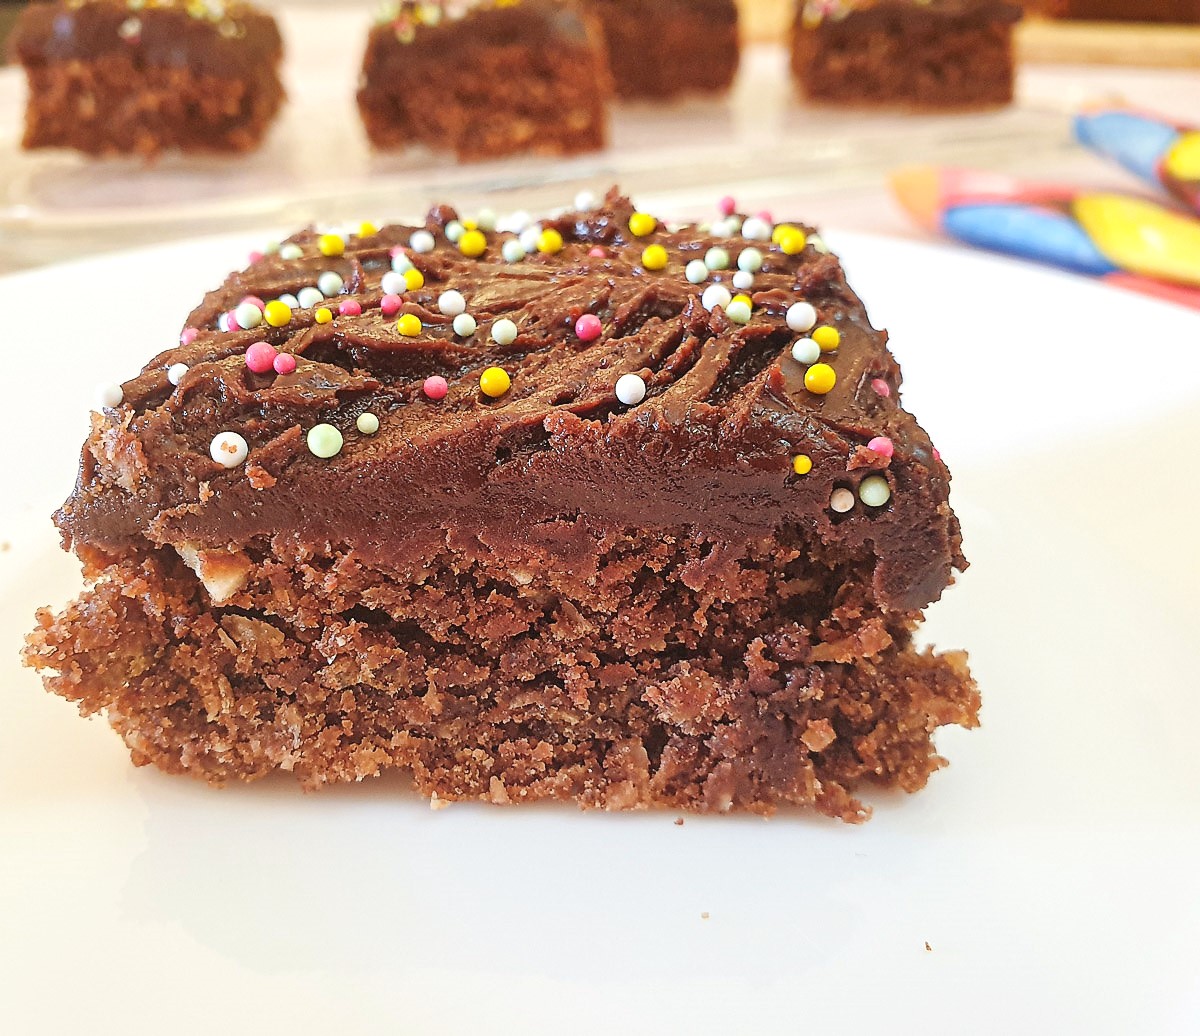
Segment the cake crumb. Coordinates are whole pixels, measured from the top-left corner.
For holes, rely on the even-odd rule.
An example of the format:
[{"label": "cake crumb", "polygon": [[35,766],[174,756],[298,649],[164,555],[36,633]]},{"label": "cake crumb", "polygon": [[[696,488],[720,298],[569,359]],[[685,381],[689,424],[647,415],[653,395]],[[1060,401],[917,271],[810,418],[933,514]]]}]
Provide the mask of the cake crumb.
[{"label": "cake crumb", "polygon": [[710,919],[710,914],[706,911],[701,913],[702,920],[706,920]]},{"label": "cake crumb", "polygon": [[2,541],[0,544],[0,553],[8,553],[11,549],[11,545],[9,541]]},{"label": "cake crumb", "polygon": [[450,805],[450,801],[440,798],[436,791],[430,796],[430,809],[434,811],[439,811],[445,809]]},{"label": "cake crumb", "polygon": [[677,817],[674,821],[674,826],[683,826],[685,821],[683,817]]},{"label": "cake crumb", "polygon": [[932,952],[932,948],[929,942],[925,940],[924,945],[926,952]]}]

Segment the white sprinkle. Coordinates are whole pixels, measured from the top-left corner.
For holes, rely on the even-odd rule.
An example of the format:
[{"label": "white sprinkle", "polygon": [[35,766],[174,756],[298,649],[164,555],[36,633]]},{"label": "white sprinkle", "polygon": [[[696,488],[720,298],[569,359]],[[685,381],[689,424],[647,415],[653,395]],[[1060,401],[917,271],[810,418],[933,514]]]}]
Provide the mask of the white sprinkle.
[{"label": "white sprinkle", "polygon": [[810,338],[804,337],[794,343],[791,354],[794,360],[801,364],[812,365],[820,360],[821,352],[819,345]]},{"label": "white sprinkle", "polygon": [[685,276],[688,281],[693,284],[700,284],[705,282],[709,276],[709,269],[704,260],[700,259],[696,259],[689,262],[685,269]]},{"label": "white sprinkle", "polygon": [[258,327],[263,321],[263,315],[258,306],[251,302],[243,302],[234,309],[234,316],[240,328],[251,329]]},{"label": "white sprinkle", "polygon": [[425,230],[418,230],[411,235],[409,244],[412,250],[420,254],[430,253],[434,250],[436,243],[432,234]]},{"label": "white sprinkle", "polygon": [[121,405],[124,399],[122,387],[114,382],[100,387],[97,394],[97,400],[101,408],[114,408]]},{"label": "white sprinkle", "polygon": [[859,487],[859,497],[865,505],[872,507],[881,507],[887,504],[892,495],[890,486],[884,477],[879,475],[873,475],[865,478]]},{"label": "white sprinkle", "polygon": [[289,309],[295,310],[300,308],[298,300],[295,296],[289,293],[280,295],[278,301],[282,302],[289,307]]},{"label": "white sprinkle", "polygon": [[722,248],[714,247],[707,250],[704,260],[705,264],[709,270],[718,271],[728,269],[730,262],[729,252]]},{"label": "white sprinkle", "polygon": [[618,401],[627,406],[634,406],[643,401],[646,395],[646,386],[644,380],[637,374],[627,374],[620,377],[616,383],[615,390]]},{"label": "white sprinkle", "polygon": [[382,291],[386,294],[391,294],[400,295],[407,291],[407,286],[403,274],[395,271],[391,271],[383,275],[381,282]]},{"label": "white sprinkle", "polygon": [[736,300],[731,302],[726,309],[726,314],[731,321],[737,324],[743,325],[749,323],[752,315],[752,310],[750,305],[743,300]]},{"label": "white sprinkle", "polygon": [[325,271],[320,274],[318,279],[317,286],[321,293],[326,297],[334,297],[341,293],[344,287],[344,280],[339,274],[333,271]]},{"label": "white sprinkle", "polygon": [[497,217],[495,211],[489,208],[483,208],[477,213],[475,221],[479,229],[486,232],[491,232],[495,231],[497,223]]},{"label": "white sprinkle", "polygon": [[248,443],[238,432],[224,431],[217,434],[213,439],[210,445],[210,455],[214,461],[228,469],[233,469],[244,463],[248,455]]},{"label": "white sprinkle", "polygon": [[230,332],[229,314],[228,312],[224,312],[219,315],[217,322],[217,327],[220,332]]},{"label": "white sprinkle", "polygon": [[519,239],[511,238],[502,243],[502,255],[506,262],[515,263],[522,261],[527,255],[526,249]]},{"label": "white sprinkle", "polygon": [[142,23],[140,19],[136,17],[129,17],[122,22],[118,29],[118,34],[123,40],[132,42],[136,40],[140,35],[142,31]]},{"label": "white sprinkle", "polygon": [[516,339],[518,335],[518,328],[512,320],[503,318],[493,323],[491,334],[494,341],[503,346],[511,345]]},{"label": "white sprinkle", "polygon": [[380,425],[379,419],[375,414],[368,412],[361,413],[356,421],[356,426],[359,432],[365,435],[373,435],[378,432]]},{"label": "white sprinkle", "polygon": [[401,252],[394,255],[391,261],[391,269],[396,272],[403,273],[413,268],[413,264],[406,254]]},{"label": "white sprinkle", "polygon": [[320,288],[309,286],[300,290],[297,295],[300,308],[305,309],[310,309],[321,304],[325,300],[325,296]]},{"label": "white sprinkle", "polygon": [[574,203],[574,208],[580,212],[591,212],[598,208],[598,200],[595,194],[588,190],[582,190],[575,196]]},{"label": "white sprinkle", "polygon": [[520,243],[525,250],[527,254],[531,253],[537,250],[540,237],[543,227],[539,224],[535,223],[527,227],[520,233],[519,238]]},{"label": "white sprinkle", "polygon": [[816,325],[818,318],[817,312],[813,306],[806,302],[799,302],[791,306],[787,311],[786,320],[788,327],[793,331],[799,334],[804,334],[812,330]]},{"label": "white sprinkle", "polygon": [[294,243],[286,243],[279,247],[279,255],[282,260],[295,260],[301,258],[303,251],[301,247]]},{"label": "white sprinkle", "polygon": [[807,243],[813,247],[819,253],[824,254],[828,254],[830,250],[828,246],[818,234],[810,234],[807,239]]},{"label": "white sprinkle", "polygon": [[446,224],[445,231],[446,238],[452,243],[457,244],[466,231],[464,224],[457,220],[452,220]]},{"label": "white sprinkle", "polygon": [[455,317],[465,313],[466,305],[464,296],[456,290],[448,290],[440,295],[438,299],[438,309],[444,315]]},{"label": "white sprinkle", "polygon": [[838,488],[832,492],[830,500],[830,506],[832,510],[838,513],[846,513],[853,509],[855,505],[855,496],[849,489],[843,488]]},{"label": "white sprinkle", "polygon": [[720,238],[726,238],[734,236],[737,232],[740,226],[734,217],[717,220],[711,226],[711,232],[712,236]]},{"label": "white sprinkle", "polygon": [[167,372],[168,381],[174,386],[178,386],[183,378],[187,373],[190,368],[186,364],[179,362],[168,367]]},{"label": "white sprinkle", "polygon": [[764,259],[762,252],[752,246],[742,250],[738,257],[737,263],[739,270],[751,273],[755,273],[761,270],[763,265]]},{"label": "white sprinkle", "polygon": [[711,311],[718,307],[726,308],[731,304],[732,294],[722,284],[713,284],[706,289],[702,296],[702,303],[706,310]]},{"label": "white sprinkle", "polygon": [[455,334],[459,337],[465,338],[474,335],[477,329],[477,322],[475,318],[468,313],[462,313],[454,318],[453,323],[453,329]]},{"label": "white sprinkle", "polygon": [[754,283],[754,275],[749,272],[740,270],[733,275],[732,280],[733,286],[740,291],[746,291],[752,288]]},{"label": "white sprinkle", "polygon": [[531,215],[527,211],[519,210],[497,221],[496,226],[497,231],[501,232],[519,234],[528,227],[532,219]]},{"label": "white sprinkle", "polygon": [[773,227],[765,221],[757,217],[748,217],[742,225],[741,232],[744,238],[749,240],[770,241],[773,231]]}]

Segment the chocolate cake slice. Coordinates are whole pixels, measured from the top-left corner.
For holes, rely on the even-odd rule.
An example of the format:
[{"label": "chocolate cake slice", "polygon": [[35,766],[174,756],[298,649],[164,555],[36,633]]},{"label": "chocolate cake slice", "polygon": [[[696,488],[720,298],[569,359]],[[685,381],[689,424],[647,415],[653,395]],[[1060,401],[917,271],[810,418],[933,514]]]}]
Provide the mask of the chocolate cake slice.
[{"label": "chocolate cake slice", "polygon": [[95,155],[136,154],[151,157],[170,149],[192,152],[245,152],[259,146],[285,96],[278,76],[283,46],[273,17],[236,0],[57,0],[29,5],[17,21],[10,47],[25,69],[29,87],[23,143],[24,148],[65,147]]},{"label": "chocolate cake slice", "polygon": [[900,404],[901,371],[832,256],[807,228],[726,214],[710,227],[665,225],[614,193],[537,225],[472,223],[443,205],[419,227],[393,226],[352,235],[301,233],[206,296],[188,319],[179,346],[157,356],[94,416],[75,490],[55,517],[65,542],[82,560],[88,587],[59,615],[43,609],[25,655],[52,691],[108,718],[135,760],[218,783],[290,770],[309,788],[403,769],[433,799],[574,800],[587,807],[767,811],[801,805],[854,822],[868,814],[853,790],[868,780],[915,791],[941,763],[930,738],[941,724],[975,725],[979,699],[962,654],[917,650],[911,639],[922,613],[965,564],[948,495],[950,475],[928,437]]},{"label": "chocolate cake slice", "polygon": [[1022,9],[1004,0],[801,0],[792,32],[792,70],[796,81],[807,98],[831,103],[909,105],[922,108],[953,108],[1010,104],[1014,88],[1013,25],[1021,19]]},{"label": "chocolate cake slice", "polygon": [[423,145],[435,151],[452,151],[465,162],[515,154],[566,155],[600,149],[605,145],[611,83],[600,26],[572,0],[391,0],[381,4],[367,41],[357,102],[369,141],[376,149],[391,150]]}]

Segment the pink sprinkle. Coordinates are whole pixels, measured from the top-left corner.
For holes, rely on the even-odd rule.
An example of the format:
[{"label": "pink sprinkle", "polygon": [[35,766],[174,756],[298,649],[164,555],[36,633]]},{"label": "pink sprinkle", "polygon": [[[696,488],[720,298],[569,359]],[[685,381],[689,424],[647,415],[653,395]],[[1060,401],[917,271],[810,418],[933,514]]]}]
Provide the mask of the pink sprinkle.
[{"label": "pink sprinkle", "polygon": [[769,210],[762,210],[757,215],[759,219],[769,224],[773,224],[772,215]]},{"label": "pink sprinkle", "polygon": [[199,329],[189,326],[183,330],[180,336],[180,343],[185,346],[191,344],[199,335]]},{"label": "pink sprinkle", "polygon": [[448,393],[448,384],[445,378],[438,376],[431,376],[424,381],[423,388],[424,393],[430,400],[439,401],[445,398]]},{"label": "pink sprinkle", "polygon": [[296,370],[297,364],[295,356],[289,353],[279,353],[275,358],[273,362],[273,367],[277,374],[284,375],[292,373]]},{"label": "pink sprinkle", "polygon": [[890,459],[894,453],[894,444],[890,438],[880,436],[874,438],[867,443],[867,448],[879,455]]},{"label": "pink sprinkle", "polygon": [[230,332],[234,332],[242,330],[240,323],[236,320],[235,312],[232,310],[225,314],[227,329]]},{"label": "pink sprinkle", "polygon": [[346,316],[361,316],[362,310],[360,303],[355,300],[345,300],[339,304],[339,315]]},{"label": "pink sprinkle", "polygon": [[265,310],[265,303],[261,298],[251,295],[246,297],[242,300],[242,304],[248,303],[253,305],[261,311]]},{"label": "pink sprinkle", "polygon": [[380,305],[382,314],[386,317],[394,316],[400,309],[403,304],[403,300],[401,296],[396,294],[387,294],[382,297]]},{"label": "pink sprinkle", "polygon": [[407,250],[402,246],[395,246],[390,249],[390,258],[396,258],[407,255]]},{"label": "pink sprinkle", "polygon": [[736,200],[731,196],[723,196],[718,203],[718,210],[722,215],[727,217],[733,215],[736,210]]},{"label": "pink sprinkle", "polygon": [[257,251],[252,251],[249,255],[249,264],[252,265],[262,261],[265,257],[263,252]]},{"label": "pink sprinkle", "polygon": [[588,251],[588,256],[594,258],[607,258],[607,253],[604,248],[598,246],[594,246]]},{"label": "pink sprinkle", "polygon": [[268,343],[258,341],[247,348],[245,356],[246,366],[255,373],[265,373],[271,370],[278,354],[276,349]]},{"label": "pink sprinkle", "polygon": [[600,319],[593,314],[588,313],[581,316],[575,324],[575,333],[581,341],[590,342],[599,338],[602,333],[602,325]]},{"label": "pink sprinkle", "polygon": [[942,460],[942,456],[939,450],[935,447],[932,452],[933,456],[936,461],[941,462]]},{"label": "pink sprinkle", "polygon": [[888,398],[891,394],[891,389],[889,384],[884,379],[878,378],[871,381],[871,386],[878,395],[883,398]]}]

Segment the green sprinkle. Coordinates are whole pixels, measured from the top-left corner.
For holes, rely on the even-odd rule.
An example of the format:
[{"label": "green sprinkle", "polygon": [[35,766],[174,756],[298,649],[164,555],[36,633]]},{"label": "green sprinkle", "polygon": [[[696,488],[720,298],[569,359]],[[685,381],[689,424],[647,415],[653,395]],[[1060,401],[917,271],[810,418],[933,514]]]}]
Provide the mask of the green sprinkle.
[{"label": "green sprinkle", "polygon": [[891,489],[886,479],[878,475],[873,475],[864,479],[859,487],[859,497],[864,504],[870,507],[881,507],[887,504],[891,497]]},{"label": "green sprinkle", "polygon": [[343,437],[340,431],[330,424],[325,423],[314,426],[307,434],[307,444],[310,452],[321,459],[329,459],[339,454],[343,446]]}]

